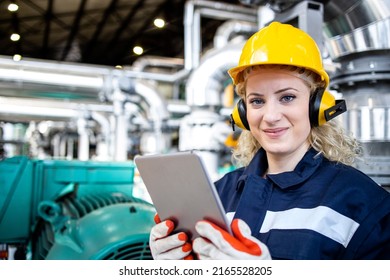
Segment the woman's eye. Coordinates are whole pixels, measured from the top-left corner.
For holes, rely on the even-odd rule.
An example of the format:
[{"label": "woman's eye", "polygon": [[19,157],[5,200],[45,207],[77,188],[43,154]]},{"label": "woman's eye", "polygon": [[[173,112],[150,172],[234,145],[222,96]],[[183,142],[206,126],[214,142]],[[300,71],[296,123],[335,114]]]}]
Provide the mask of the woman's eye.
[{"label": "woman's eye", "polygon": [[283,96],[281,99],[282,102],[290,102],[294,100],[295,98],[295,96],[291,95],[285,95],[287,96]]},{"label": "woman's eye", "polygon": [[253,99],[249,100],[249,103],[255,105],[260,105],[264,103],[265,102],[261,99]]}]

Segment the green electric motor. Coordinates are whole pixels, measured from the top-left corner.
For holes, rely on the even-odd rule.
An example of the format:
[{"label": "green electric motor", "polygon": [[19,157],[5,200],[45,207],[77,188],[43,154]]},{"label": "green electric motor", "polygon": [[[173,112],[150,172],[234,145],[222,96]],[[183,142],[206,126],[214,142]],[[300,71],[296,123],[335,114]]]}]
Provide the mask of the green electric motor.
[{"label": "green electric motor", "polygon": [[49,160],[37,160],[24,157],[15,157],[0,161],[0,244],[6,244],[25,249],[26,259],[78,260],[87,259],[151,259],[148,243],[150,230],[154,223],[153,219],[155,212],[154,206],[143,200],[133,196],[134,163],[130,161],[126,162],[105,162],[83,161]]}]

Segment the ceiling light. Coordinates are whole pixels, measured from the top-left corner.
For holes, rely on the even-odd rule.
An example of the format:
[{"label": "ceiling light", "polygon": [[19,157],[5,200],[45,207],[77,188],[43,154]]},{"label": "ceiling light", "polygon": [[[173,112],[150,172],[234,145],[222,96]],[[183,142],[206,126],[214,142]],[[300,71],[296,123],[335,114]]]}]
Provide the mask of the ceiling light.
[{"label": "ceiling light", "polygon": [[18,54],[15,54],[13,57],[13,61],[20,61],[22,58],[22,56]]},{"label": "ceiling light", "polygon": [[10,37],[11,40],[14,41],[18,41],[20,39],[20,35],[16,33],[13,33]]},{"label": "ceiling light", "polygon": [[163,28],[165,26],[165,22],[164,20],[160,18],[156,18],[154,21],[154,25],[159,28]]},{"label": "ceiling light", "polygon": [[141,55],[143,52],[143,48],[139,46],[135,46],[133,49],[133,52],[138,55]]},{"label": "ceiling light", "polygon": [[13,3],[12,3],[8,5],[8,10],[11,12],[16,12],[19,8],[19,6],[17,4]]}]

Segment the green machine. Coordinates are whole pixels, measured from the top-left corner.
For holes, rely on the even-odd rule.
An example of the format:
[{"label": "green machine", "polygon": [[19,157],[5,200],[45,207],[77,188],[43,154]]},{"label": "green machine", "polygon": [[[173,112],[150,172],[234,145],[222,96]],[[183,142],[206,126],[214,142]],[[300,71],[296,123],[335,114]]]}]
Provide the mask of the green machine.
[{"label": "green machine", "polygon": [[0,162],[0,244],[16,247],[15,258],[23,258],[37,260],[49,259],[56,260],[109,259],[113,260],[152,259],[148,244],[149,232],[154,223],[153,219],[155,212],[154,206],[143,200],[133,196],[134,171],[135,167],[133,162],[104,162],[53,160],[37,160],[21,156],[6,159]]}]

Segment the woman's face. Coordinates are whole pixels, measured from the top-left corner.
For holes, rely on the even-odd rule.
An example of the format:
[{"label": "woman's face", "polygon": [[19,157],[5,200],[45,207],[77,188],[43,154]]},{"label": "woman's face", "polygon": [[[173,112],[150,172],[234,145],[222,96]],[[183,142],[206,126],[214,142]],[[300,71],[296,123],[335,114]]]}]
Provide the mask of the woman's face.
[{"label": "woman's face", "polygon": [[285,70],[273,69],[258,69],[253,71],[247,76],[246,93],[246,97],[247,117],[251,132],[267,153],[277,156],[290,156],[298,153],[302,155],[306,152],[309,146],[308,138],[311,128],[309,118],[309,107],[310,89],[304,81]]}]

